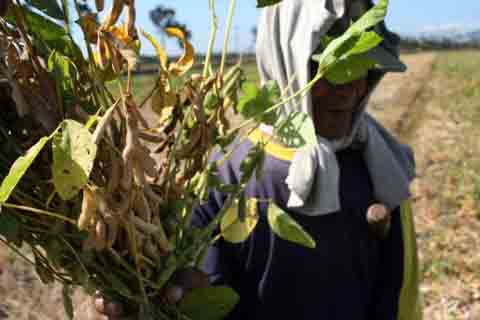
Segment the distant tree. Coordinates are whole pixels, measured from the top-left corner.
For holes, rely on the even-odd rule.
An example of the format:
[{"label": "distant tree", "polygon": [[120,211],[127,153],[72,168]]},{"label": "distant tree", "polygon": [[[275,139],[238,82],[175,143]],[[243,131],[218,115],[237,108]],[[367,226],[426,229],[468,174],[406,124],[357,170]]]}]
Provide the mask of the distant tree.
[{"label": "distant tree", "polygon": [[81,15],[90,14],[94,13],[93,12],[93,11],[89,5],[84,1],[83,3],[79,3],[78,5],[80,12]]},{"label": "distant tree", "polygon": [[255,49],[256,42],[257,36],[258,31],[257,26],[253,26],[250,31],[252,35],[252,44],[251,51],[254,51]]},{"label": "distant tree", "polygon": [[[191,39],[192,33],[185,24],[179,22],[175,17],[176,13],[175,9],[159,5],[154,9],[150,11],[150,18],[152,22],[156,27],[160,33],[162,37],[162,42],[165,47],[165,29],[169,27],[176,27],[184,31],[185,35],[187,39]],[[182,48],[184,44],[180,41],[178,41],[179,47]]]}]

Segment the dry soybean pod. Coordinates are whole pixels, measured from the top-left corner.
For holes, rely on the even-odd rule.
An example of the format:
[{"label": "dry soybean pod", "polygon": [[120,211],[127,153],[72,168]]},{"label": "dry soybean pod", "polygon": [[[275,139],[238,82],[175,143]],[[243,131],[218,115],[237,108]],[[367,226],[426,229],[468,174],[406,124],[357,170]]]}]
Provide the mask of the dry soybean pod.
[{"label": "dry soybean pod", "polygon": [[106,224],[103,219],[104,218],[101,218],[97,220],[95,227],[95,250],[100,251],[106,248],[107,242],[107,228]]},{"label": "dry soybean pod", "polygon": [[121,185],[125,190],[129,190],[132,183],[133,173],[135,165],[134,161],[135,149],[136,145],[138,142],[138,128],[135,119],[125,107],[126,117],[126,131],[125,146],[122,152],[122,157],[124,164],[124,173],[121,181]]},{"label": "dry soybean pod", "polygon": [[111,163],[111,172],[107,186],[107,193],[111,194],[112,193],[119,187],[122,173],[122,159],[118,158],[114,158]]},{"label": "dry soybean pod", "polygon": [[136,35],[135,25],[136,17],[135,1],[133,0],[129,0],[128,7],[127,26],[127,33],[129,37],[134,38]]},{"label": "dry soybean pod", "polygon": [[139,217],[148,223],[150,223],[152,218],[152,213],[148,201],[145,196],[143,192],[142,193],[141,191],[136,194],[134,202],[134,207],[135,211]]},{"label": "dry soybean pod", "polygon": [[103,11],[104,7],[104,0],[95,0],[96,8],[98,12],[99,12]]},{"label": "dry soybean pod", "polygon": [[88,186],[83,189],[83,193],[82,208],[77,222],[79,230],[87,230],[91,222],[91,220],[95,218],[96,214],[97,206],[95,196],[92,190]]},{"label": "dry soybean pod", "polygon": [[139,132],[139,138],[146,141],[154,143],[160,143],[164,141],[165,139],[165,137],[157,134],[153,134],[147,131],[144,130]]},{"label": "dry soybean pod", "polygon": [[147,223],[139,218],[135,216],[131,216],[131,222],[139,229],[144,233],[151,235],[157,240],[158,244],[163,251],[168,252],[173,251],[173,246],[168,240],[164,229],[161,223],[159,223],[156,225],[149,223]]},{"label": "dry soybean pod", "polygon": [[136,159],[144,171],[146,175],[153,178],[156,177],[158,173],[156,167],[156,161],[151,157],[149,149],[142,145],[140,145],[136,148],[135,153],[135,155]]},{"label": "dry soybean pod", "polygon": [[107,126],[110,122],[113,116],[114,111],[120,102],[120,99],[117,99],[117,100],[107,111],[102,117],[97,126],[93,134],[92,138],[94,143],[98,144],[104,133]]},{"label": "dry soybean pod", "polygon": [[113,4],[109,14],[108,15],[103,24],[102,29],[107,29],[115,24],[120,16],[123,10],[124,4],[124,0],[113,0]]},{"label": "dry soybean pod", "polygon": [[108,232],[106,244],[106,248],[111,249],[114,244],[116,240],[118,235],[119,225],[118,221],[116,220],[114,216],[111,216],[106,219],[107,226],[108,228]]},{"label": "dry soybean pod", "polygon": [[122,71],[122,66],[123,64],[122,57],[118,49],[113,46],[109,45],[110,50],[112,59],[112,68],[115,73],[118,74]]}]

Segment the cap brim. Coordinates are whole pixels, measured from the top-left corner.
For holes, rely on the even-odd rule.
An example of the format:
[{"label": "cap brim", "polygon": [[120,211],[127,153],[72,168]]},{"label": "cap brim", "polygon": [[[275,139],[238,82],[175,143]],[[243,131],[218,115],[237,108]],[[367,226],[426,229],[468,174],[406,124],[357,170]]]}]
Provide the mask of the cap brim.
[{"label": "cap brim", "polygon": [[404,72],[407,70],[407,66],[395,56],[388,51],[380,45],[366,52],[366,57],[368,57],[376,62],[375,70],[376,69],[386,72]]}]

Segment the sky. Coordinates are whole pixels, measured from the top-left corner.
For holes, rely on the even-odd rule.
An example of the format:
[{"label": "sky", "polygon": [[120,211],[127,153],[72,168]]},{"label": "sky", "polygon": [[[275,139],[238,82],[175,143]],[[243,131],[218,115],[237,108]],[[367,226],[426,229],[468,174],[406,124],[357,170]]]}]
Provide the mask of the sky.
[{"label": "sky", "polygon": [[[461,30],[480,29],[480,0],[390,0],[389,12],[386,19],[387,26],[401,35],[417,35],[422,32],[428,32],[455,28]],[[210,14],[208,8],[208,0],[137,0],[137,25],[141,26],[160,40],[160,36],[149,19],[149,11],[158,5],[175,8],[177,12],[176,16],[178,21],[187,24],[192,31],[192,43],[198,52],[206,52],[210,33]],[[237,51],[248,51],[252,49],[253,39],[251,30],[256,24],[258,11],[255,7],[255,0],[237,0],[230,42],[230,50]],[[215,0],[220,31],[217,35],[216,50],[222,49],[223,33],[230,0]],[[176,54],[180,52],[175,41],[166,41],[166,48],[169,53]],[[154,50],[147,42],[142,39],[142,54],[153,54]]]}]

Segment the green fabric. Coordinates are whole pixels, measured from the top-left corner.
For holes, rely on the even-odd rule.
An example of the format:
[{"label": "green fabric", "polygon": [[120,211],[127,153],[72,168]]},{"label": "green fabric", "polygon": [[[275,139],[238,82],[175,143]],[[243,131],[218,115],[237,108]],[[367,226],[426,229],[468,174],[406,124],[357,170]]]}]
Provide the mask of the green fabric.
[{"label": "green fabric", "polygon": [[420,320],[423,318],[421,302],[419,290],[419,269],[417,251],[416,236],[412,210],[410,201],[408,200],[401,204],[401,217],[404,248],[404,266],[403,285],[401,291],[399,305],[398,320]]}]

